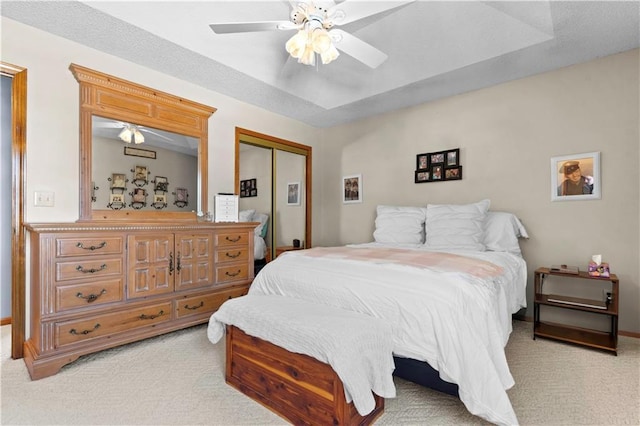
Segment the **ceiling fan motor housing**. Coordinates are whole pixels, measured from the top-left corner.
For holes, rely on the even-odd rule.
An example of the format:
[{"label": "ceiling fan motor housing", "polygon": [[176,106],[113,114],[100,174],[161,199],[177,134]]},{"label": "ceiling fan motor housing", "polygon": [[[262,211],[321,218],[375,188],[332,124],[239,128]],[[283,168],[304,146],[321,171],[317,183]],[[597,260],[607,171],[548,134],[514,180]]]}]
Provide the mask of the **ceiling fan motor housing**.
[{"label": "ceiling fan motor housing", "polygon": [[299,3],[296,8],[292,9],[290,16],[292,22],[297,25],[303,25],[308,22],[318,22],[322,28],[327,29],[333,27],[333,23],[328,20],[327,10],[316,6],[310,1],[305,3]]}]

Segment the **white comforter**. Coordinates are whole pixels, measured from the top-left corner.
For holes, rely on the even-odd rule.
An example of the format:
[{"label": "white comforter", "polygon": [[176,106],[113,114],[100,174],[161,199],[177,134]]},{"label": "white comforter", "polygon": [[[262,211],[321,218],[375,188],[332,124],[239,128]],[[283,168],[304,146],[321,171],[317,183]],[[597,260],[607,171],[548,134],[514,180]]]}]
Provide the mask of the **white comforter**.
[{"label": "white comforter", "polygon": [[[512,330],[511,314],[525,306],[526,264],[521,257],[505,252],[455,252],[459,254],[489,261],[505,269],[501,276],[488,279],[477,278],[465,273],[441,272],[424,268],[381,262],[367,262],[345,259],[306,257],[304,251],[292,251],[280,256],[264,268],[255,279],[248,294],[272,294],[288,296],[367,314],[389,321],[394,333],[394,354],[427,362],[438,371],[442,379],[458,384],[460,398],[470,412],[496,424],[518,424],[506,391],[515,384],[507,364],[504,347]],[[404,247],[419,250],[418,246]],[[374,243],[362,246],[376,247]]]}]

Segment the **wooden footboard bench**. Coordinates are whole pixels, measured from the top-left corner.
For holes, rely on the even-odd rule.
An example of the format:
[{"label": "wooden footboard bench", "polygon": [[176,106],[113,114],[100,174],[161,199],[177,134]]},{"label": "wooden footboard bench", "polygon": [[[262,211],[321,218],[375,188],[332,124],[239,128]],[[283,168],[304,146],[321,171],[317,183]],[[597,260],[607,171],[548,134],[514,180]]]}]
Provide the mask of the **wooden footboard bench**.
[{"label": "wooden footboard bench", "polygon": [[352,403],[346,403],[343,383],[330,366],[304,354],[293,353],[262,339],[248,335],[235,326],[226,325],[226,382],[248,396],[296,425],[365,425],[373,423],[384,411],[384,399],[374,394],[376,404],[374,410],[365,416],[360,416]]}]

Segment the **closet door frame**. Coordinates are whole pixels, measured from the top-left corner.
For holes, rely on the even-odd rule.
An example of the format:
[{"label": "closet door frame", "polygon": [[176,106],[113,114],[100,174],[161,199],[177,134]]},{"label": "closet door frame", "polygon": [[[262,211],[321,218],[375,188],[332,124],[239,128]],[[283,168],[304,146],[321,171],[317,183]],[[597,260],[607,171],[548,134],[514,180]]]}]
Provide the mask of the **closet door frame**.
[{"label": "closet door frame", "polygon": [[[303,196],[305,201],[305,235],[304,239],[306,248],[312,248],[312,148],[309,146],[242,128],[236,127],[235,136],[235,192],[239,194],[240,188],[240,143],[246,143],[265,148],[279,150],[302,155],[305,157],[305,188]],[[275,235],[274,222],[273,218],[275,209],[275,179],[272,179],[271,198],[272,211],[270,215],[271,227],[272,236]],[[271,253],[275,256],[275,238],[271,238]],[[272,156],[272,177],[275,172],[274,156]]]}]

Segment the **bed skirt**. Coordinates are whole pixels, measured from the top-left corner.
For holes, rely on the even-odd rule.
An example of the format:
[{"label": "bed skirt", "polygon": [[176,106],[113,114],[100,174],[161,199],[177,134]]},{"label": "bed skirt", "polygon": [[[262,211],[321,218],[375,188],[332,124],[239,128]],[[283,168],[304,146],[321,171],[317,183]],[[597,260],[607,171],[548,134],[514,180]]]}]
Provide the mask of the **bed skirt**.
[{"label": "bed skirt", "polygon": [[432,389],[458,397],[458,385],[442,380],[439,376],[438,372],[426,362],[416,360],[408,358],[394,357],[395,367],[394,376],[407,380]]}]

